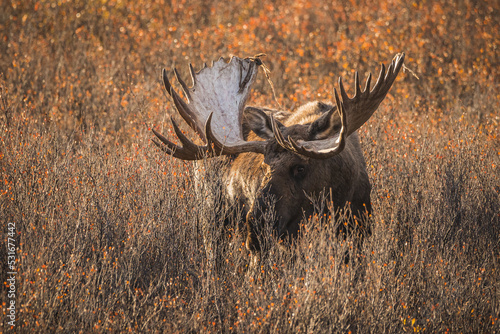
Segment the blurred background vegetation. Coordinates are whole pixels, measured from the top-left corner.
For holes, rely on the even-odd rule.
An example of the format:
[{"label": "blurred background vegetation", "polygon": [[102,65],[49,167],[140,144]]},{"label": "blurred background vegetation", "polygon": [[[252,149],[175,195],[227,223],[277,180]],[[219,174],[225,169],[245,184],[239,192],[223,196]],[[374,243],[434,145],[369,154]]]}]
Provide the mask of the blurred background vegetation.
[{"label": "blurred background vegetation", "polygon": [[[0,1],[0,226],[16,221],[18,237],[18,330],[79,331],[275,332],[413,332],[498,332],[499,296],[499,194],[500,46],[500,3],[496,1],[389,1],[323,0],[231,1],[79,1]],[[160,83],[161,69],[176,67],[186,79],[189,62],[197,69],[221,57],[267,54],[263,61],[270,69],[279,104],[290,111],[309,100],[330,100],[340,75],[351,94],[354,72],[374,74],[398,52],[406,52],[406,67],[374,117],[359,130],[373,185],[375,234],[363,253],[365,263],[341,268],[337,263],[348,245],[335,239],[333,228],[309,229],[294,250],[273,252],[259,274],[247,274],[248,255],[239,243],[223,237],[212,209],[205,205],[216,184],[207,179],[205,193],[194,189],[196,166],[162,156],[150,142],[152,126],[171,134],[167,115],[175,113]],[[249,103],[277,108],[265,77],[261,74]],[[204,218],[211,226],[213,238],[204,244],[199,224]],[[211,246],[226,255],[219,263],[210,259]],[[6,238],[3,234],[0,261],[6,267]],[[0,290],[5,322],[6,284]]]},{"label": "blurred background vegetation", "polygon": [[[94,126],[114,135],[125,123],[134,122],[137,129],[164,111],[164,98],[158,83],[161,69],[177,66],[181,73],[187,74],[187,63],[192,63],[196,69],[222,56],[251,56],[263,52],[269,56],[264,60],[272,72],[272,79],[278,89],[279,103],[290,109],[312,99],[329,99],[339,76],[344,76],[349,84],[356,69],[362,75],[377,71],[379,62],[388,62],[398,51],[407,53],[406,64],[420,79],[408,74],[399,79],[405,83],[396,85],[392,94],[406,100],[414,108],[401,110],[410,120],[413,112],[437,119],[449,116],[449,110],[458,106],[466,114],[479,112],[482,122],[498,124],[499,78],[499,4],[495,1],[419,1],[415,2],[393,1],[374,3],[344,0],[340,1],[274,1],[270,3],[255,1],[146,1],[4,1],[0,18],[2,56],[0,60],[0,68],[10,99],[43,120],[71,130],[79,126]],[[268,93],[269,88],[264,81],[255,90],[265,95],[265,99],[256,101],[273,105]]]}]

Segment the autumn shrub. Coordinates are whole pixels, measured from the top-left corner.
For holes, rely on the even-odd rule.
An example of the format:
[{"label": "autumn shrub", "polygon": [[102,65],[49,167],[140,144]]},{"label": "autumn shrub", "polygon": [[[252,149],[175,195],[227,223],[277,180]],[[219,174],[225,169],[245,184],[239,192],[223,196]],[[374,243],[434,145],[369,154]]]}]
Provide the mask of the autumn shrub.
[{"label": "autumn shrub", "polygon": [[[2,327],[7,332],[7,223],[15,221],[17,248],[16,332],[61,332],[361,332],[498,332],[500,259],[499,90],[498,38],[500,9],[496,1],[435,1],[375,3],[347,1],[204,2],[200,1],[9,1],[0,3],[0,220],[3,234],[0,239]],[[150,143],[152,127],[174,139],[168,116],[176,114],[160,83],[161,68],[177,67],[182,76],[188,78],[187,63],[192,62],[197,69],[222,55],[252,56],[263,51],[277,95],[276,102],[264,75],[257,80],[249,103],[293,110],[311,99],[330,100],[339,75],[351,93],[355,69],[364,77],[403,50],[406,54],[406,68],[375,115],[359,131],[373,190],[373,235],[357,249],[355,240],[338,238],[335,227],[343,221],[317,215],[305,220],[299,237],[290,245],[278,246],[272,236],[262,233],[269,251],[256,265],[243,244],[240,208],[224,204],[220,173],[231,162],[221,158],[192,163],[170,158]],[[344,265],[346,251],[352,260]]]}]

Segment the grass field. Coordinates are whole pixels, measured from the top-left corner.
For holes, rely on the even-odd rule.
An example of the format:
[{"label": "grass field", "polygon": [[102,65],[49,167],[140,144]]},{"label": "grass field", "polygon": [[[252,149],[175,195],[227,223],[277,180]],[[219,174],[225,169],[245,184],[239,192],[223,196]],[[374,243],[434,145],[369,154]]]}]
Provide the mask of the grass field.
[{"label": "grass field", "polygon": [[[423,332],[434,333],[500,333],[500,143],[499,139],[500,105],[500,6],[498,1],[454,1],[393,1],[377,4],[367,1],[231,1],[31,1],[0,2],[0,216],[2,231],[0,240],[2,332],[134,332],[383,333]],[[197,69],[220,56],[250,56],[266,52],[264,63],[269,67],[279,103],[290,111],[310,100],[331,101],[338,77],[343,76],[348,92],[353,92],[353,72],[377,74],[379,63],[388,63],[397,52],[405,52],[408,70],[400,74],[391,91],[374,116],[359,131],[373,188],[373,234],[364,244],[358,259],[344,266],[344,253],[352,250],[352,240],[336,238],[335,223],[321,216],[305,221],[300,236],[290,248],[272,248],[256,270],[248,270],[250,257],[233,225],[223,228],[220,218],[226,208],[216,205],[217,173],[226,162],[216,159],[204,164],[186,163],[163,154],[152,143],[152,127],[175,138],[168,118],[175,110],[160,84],[161,69],[175,66],[186,79],[189,62]],[[249,103],[277,108],[265,75],[259,76]],[[16,263],[9,267],[9,243],[15,246]],[[11,302],[15,301],[15,327],[10,326]],[[192,139],[195,134],[183,126]]]}]

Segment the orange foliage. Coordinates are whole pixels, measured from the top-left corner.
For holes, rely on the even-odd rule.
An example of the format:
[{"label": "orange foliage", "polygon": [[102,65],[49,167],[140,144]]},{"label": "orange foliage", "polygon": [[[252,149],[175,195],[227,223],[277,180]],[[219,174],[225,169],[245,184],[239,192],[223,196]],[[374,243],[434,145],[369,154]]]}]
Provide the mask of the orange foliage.
[{"label": "orange foliage", "polygon": [[[193,324],[192,332],[265,332],[274,328],[290,332],[309,331],[294,320],[301,317],[313,326],[329,326],[321,316],[338,311],[340,320],[368,323],[370,331],[416,331],[427,325],[430,332],[443,332],[447,323],[454,332],[492,332],[498,325],[498,243],[493,251],[481,229],[491,221],[493,231],[498,231],[499,151],[500,68],[498,50],[500,43],[500,1],[430,1],[278,0],[270,2],[251,0],[215,1],[159,0],[13,0],[0,3],[0,221],[19,220],[18,283],[19,327],[49,331],[73,330],[87,330],[181,332]],[[213,210],[193,191],[193,174],[210,175],[178,160],[163,159],[148,145],[152,126],[167,126],[162,133],[174,137],[165,120],[172,108],[160,83],[161,68],[177,67],[182,77],[188,77],[187,62],[200,69],[203,63],[232,55],[243,57],[264,53],[280,105],[291,110],[312,99],[331,100],[339,75],[351,93],[356,69],[362,78],[376,73],[380,62],[387,64],[397,52],[405,52],[407,66],[371,121],[359,129],[373,187],[372,197],[378,210],[373,249],[367,248],[366,271],[361,280],[352,265],[341,268],[337,265],[350,246],[345,242],[329,257],[314,253],[335,238],[306,225],[297,253],[324,260],[320,267],[306,257],[295,256],[300,273],[291,261],[266,266],[257,276],[244,276],[248,253],[240,242],[225,243],[225,268],[238,268],[216,276],[198,238],[198,219]],[[255,85],[251,103],[277,108],[267,81],[262,74]],[[435,251],[448,256],[446,263],[439,263]],[[476,317],[475,327],[459,327],[469,323],[469,317]],[[314,316],[307,314],[310,306],[318,308]],[[7,247],[1,247],[2,262]]]},{"label": "orange foliage", "polygon": [[[410,100],[410,106],[430,112],[437,118],[458,104],[467,107],[476,105],[481,94],[495,95],[494,110],[498,110],[498,94],[499,74],[498,58],[500,6],[497,1],[469,2],[422,1],[418,2],[392,1],[379,4],[350,1],[319,2],[280,0],[272,4],[255,1],[208,2],[190,1],[18,1],[2,3],[2,18],[0,22],[0,70],[9,88],[12,99],[23,103],[37,114],[70,129],[83,123],[89,126],[105,127],[112,132],[118,126],[103,125],[102,114],[130,115],[128,121],[133,122],[139,110],[156,115],[163,97],[154,81],[159,76],[160,68],[179,64],[180,73],[187,74],[185,63],[192,62],[197,69],[204,63],[228,55],[249,56],[262,52],[269,54],[265,61],[272,71],[272,78],[282,105],[291,108],[311,99],[330,99],[337,76],[347,76],[350,83],[354,69],[363,74],[377,71],[377,63],[389,61],[397,52],[406,51],[408,67],[417,74],[420,80],[408,73],[400,79],[403,83],[396,85],[394,94]],[[256,101],[272,105],[267,83],[262,79],[256,87]],[[144,109],[131,101],[138,100],[156,102]]]}]

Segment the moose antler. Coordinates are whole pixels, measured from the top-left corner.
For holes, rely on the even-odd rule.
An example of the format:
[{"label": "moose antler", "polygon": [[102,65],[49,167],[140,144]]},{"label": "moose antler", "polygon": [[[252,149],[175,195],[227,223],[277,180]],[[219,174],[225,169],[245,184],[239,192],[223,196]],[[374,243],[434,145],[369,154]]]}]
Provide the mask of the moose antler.
[{"label": "moose antler", "polygon": [[233,56],[227,64],[222,57],[210,67],[205,67],[196,74],[190,64],[190,71],[194,87],[188,88],[174,68],[174,73],[188,100],[188,104],[176,93],[169,81],[165,70],[163,70],[163,79],[165,88],[172,98],[175,106],[179,113],[192,129],[207,143],[203,146],[196,145],[181,132],[175,121],[171,118],[175,133],[183,146],[176,145],[154,130],[153,132],[163,145],[154,140],[155,144],[167,153],[183,160],[197,160],[207,156],[250,152],[263,153],[265,148],[265,142],[257,141],[245,141],[242,134],[242,114],[252,85],[256,78],[258,67],[261,63],[258,59],[254,58],[241,59]]},{"label": "moose antler", "polygon": [[375,86],[370,91],[371,73],[369,74],[363,91],[361,91],[359,84],[359,75],[357,70],[355,74],[355,92],[353,98],[349,98],[343,85],[341,76],[339,79],[339,85],[341,97],[347,112],[347,121],[348,127],[346,136],[348,136],[360,127],[371,117],[385,97],[392,86],[403,65],[405,54],[401,53],[394,57],[386,72],[384,64],[381,64],[381,69]]},{"label": "moose antler", "polygon": [[327,115],[332,119],[334,111],[338,111],[341,121],[341,127],[340,131],[326,138],[326,139],[310,141],[304,141],[300,140],[296,142],[291,138],[285,139],[276,123],[274,118],[272,122],[274,135],[279,145],[288,150],[304,156],[316,159],[325,159],[331,157],[340,153],[345,148],[346,128],[346,114],[344,105],[340,100],[336,91],[334,90],[337,108],[331,108]]},{"label": "moose antler", "polygon": [[[166,90],[171,96],[178,112],[183,118],[199,135],[207,144],[203,146],[196,145],[181,132],[175,121],[171,118],[174,130],[182,146],[176,145],[154,130],[152,131],[165,146],[153,140],[155,144],[167,153],[183,160],[196,160],[208,156],[235,154],[246,152],[264,153],[267,141],[245,141],[242,132],[242,116],[250,90],[258,72],[258,66],[262,64],[258,58],[241,59],[233,56],[228,64],[221,58],[210,67],[205,67],[196,74],[190,64],[193,87],[188,88],[174,68],[174,73],[188,100],[188,104],[176,93],[169,81],[165,69],[163,73],[163,79]],[[359,84],[359,74],[355,72],[355,95],[349,98],[339,77],[340,99],[336,89],[334,89],[336,108],[333,107],[310,126],[309,140],[294,140],[290,137],[285,139],[275,119],[271,115],[271,123],[274,136],[279,145],[292,152],[316,159],[325,159],[341,153],[345,146],[345,139],[365,123],[376,110],[387,94],[402,67],[405,55],[401,53],[394,58],[386,73],[383,63],[376,84],[370,90],[371,74],[367,78],[363,92]],[[335,131],[335,126],[338,122],[335,112],[339,113],[341,126],[340,131]]]},{"label": "moose antler", "polygon": [[[371,73],[367,78],[364,90],[362,92],[359,83],[359,75],[357,70],[355,74],[355,93],[353,98],[349,98],[345,90],[341,76],[339,79],[339,87],[342,100],[340,100],[336,89],[334,89],[336,108],[332,108],[327,115],[330,125],[325,132],[328,132],[328,136],[324,139],[303,141],[302,139],[296,142],[291,138],[285,139],[280,130],[273,121],[273,131],[278,143],[284,148],[290,151],[309,157],[319,159],[325,159],[340,153],[343,149],[345,145],[345,139],[360,127],[371,117],[385,97],[395,80],[403,64],[405,54],[402,53],[395,56],[386,73],[384,64],[381,64],[380,74],[374,87],[370,91]],[[341,121],[341,128],[339,132],[332,131],[334,122],[334,110],[339,113]]]}]

